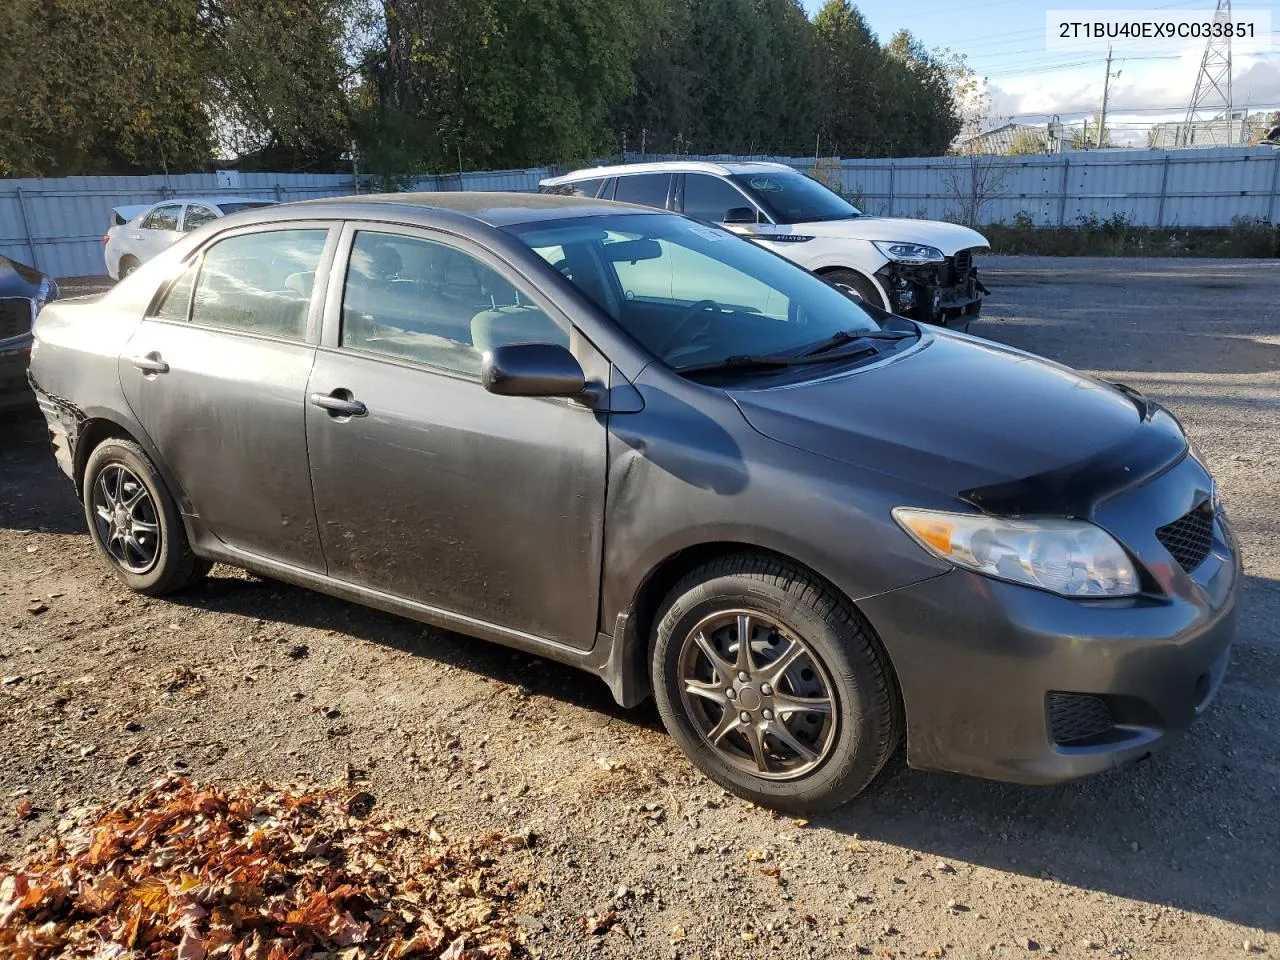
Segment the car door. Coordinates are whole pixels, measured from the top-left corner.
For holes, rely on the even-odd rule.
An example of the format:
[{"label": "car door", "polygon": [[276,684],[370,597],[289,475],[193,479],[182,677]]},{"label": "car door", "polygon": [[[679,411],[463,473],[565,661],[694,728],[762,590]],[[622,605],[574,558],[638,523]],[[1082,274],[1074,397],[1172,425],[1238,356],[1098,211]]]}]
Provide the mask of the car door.
[{"label": "car door", "polygon": [[311,379],[306,417],[314,496],[329,575],[453,614],[585,649],[595,643],[601,563],[606,460],[606,417],[570,400],[499,396],[486,391],[480,381],[483,351],[506,342],[557,342],[570,346],[590,379],[606,380],[609,367],[597,350],[502,262],[474,244],[426,231],[369,225],[348,228],[347,262],[341,263],[328,297],[325,333]]},{"label": "car door", "polygon": [[645,173],[619,176],[611,199],[620,202],[627,202],[666,210],[669,204],[672,175],[668,173]]},{"label": "car door", "polygon": [[143,218],[137,229],[130,232],[132,252],[140,262],[146,262],[177,241],[182,236],[179,228],[184,204],[179,203],[165,204],[155,208]]},{"label": "car door", "polygon": [[323,296],[315,277],[326,277],[339,231],[329,224],[305,223],[248,228],[222,236],[191,260],[158,298],[129,342],[120,363],[120,378],[129,404],[179,486],[184,509],[225,544],[247,553],[319,572],[324,569],[311,494],[304,419],[306,388],[315,356]]},{"label": "car door", "polygon": [[682,201],[681,209],[686,216],[709,223],[724,224],[730,210],[756,209],[755,204],[740,190],[725,179],[708,174],[688,173],[683,176]]}]

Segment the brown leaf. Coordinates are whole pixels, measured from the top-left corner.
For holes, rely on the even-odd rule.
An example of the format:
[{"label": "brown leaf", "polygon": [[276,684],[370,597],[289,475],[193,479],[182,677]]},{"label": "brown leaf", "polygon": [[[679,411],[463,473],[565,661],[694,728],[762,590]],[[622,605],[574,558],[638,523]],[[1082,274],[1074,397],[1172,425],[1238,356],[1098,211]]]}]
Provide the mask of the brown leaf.
[{"label": "brown leaf", "polygon": [[183,934],[178,946],[176,960],[205,960],[207,952],[207,944],[204,939],[188,931]]},{"label": "brown leaf", "polygon": [[33,807],[31,802],[28,798],[24,797],[16,804],[15,812],[18,819],[24,821],[30,819],[33,815]]},{"label": "brown leaf", "polygon": [[589,914],[581,918],[583,932],[588,935],[602,935],[619,922],[620,918],[615,910],[609,910],[602,915]]}]

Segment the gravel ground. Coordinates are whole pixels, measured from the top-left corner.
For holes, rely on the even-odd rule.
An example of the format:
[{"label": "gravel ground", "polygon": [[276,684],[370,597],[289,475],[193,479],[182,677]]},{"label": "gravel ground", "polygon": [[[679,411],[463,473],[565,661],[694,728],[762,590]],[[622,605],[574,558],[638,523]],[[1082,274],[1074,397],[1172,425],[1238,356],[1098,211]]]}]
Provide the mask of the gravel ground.
[{"label": "gravel ground", "polygon": [[[1025,788],[909,771],[899,758],[864,797],[833,815],[807,823],[780,818],[729,796],[697,775],[664,735],[652,706],[621,712],[599,682],[551,663],[220,567],[206,585],[168,602],[131,596],[94,559],[70,485],[57,473],[36,419],[0,422],[0,755],[0,857],[16,854],[68,808],[107,800],[174,768],[200,778],[266,778],[307,783],[359,781],[395,816],[434,823],[445,836],[492,829],[535,831],[534,849],[508,855],[507,868],[538,877],[521,917],[532,950],[550,957],[1008,957],[1051,952],[1061,956],[1191,958],[1280,953],[1280,756],[1274,735],[1280,714],[1280,563],[1276,473],[1280,457],[1280,264],[1272,262],[991,259],[983,277],[995,293],[974,332],[1123,380],[1168,404],[1183,420],[1218,474],[1247,556],[1240,639],[1219,700],[1189,736],[1136,767],[1059,788]],[[36,810],[20,821],[14,807],[27,796]]]}]

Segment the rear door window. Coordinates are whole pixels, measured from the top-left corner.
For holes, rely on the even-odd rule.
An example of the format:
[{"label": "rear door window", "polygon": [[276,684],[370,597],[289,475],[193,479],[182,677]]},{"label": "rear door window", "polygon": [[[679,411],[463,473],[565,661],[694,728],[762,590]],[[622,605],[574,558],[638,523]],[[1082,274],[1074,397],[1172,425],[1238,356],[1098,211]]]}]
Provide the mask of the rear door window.
[{"label": "rear door window", "polygon": [[148,214],[141,224],[142,228],[147,229],[177,231],[179,220],[182,209],[182,204],[170,204],[156,208]]},{"label": "rear door window", "polygon": [[607,178],[593,178],[560,184],[550,188],[548,192],[555,195],[596,198]]},{"label": "rear door window", "polygon": [[625,202],[665,209],[670,181],[670,174],[658,174],[641,174],[619,177],[614,198],[617,202]]},{"label": "rear door window", "polygon": [[190,232],[216,219],[217,215],[213,210],[206,206],[198,204],[192,204],[187,206],[183,228],[184,232]]},{"label": "rear door window", "polygon": [[305,340],[311,297],[317,271],[328,235],[328,230],[311,228],[259,232],[234,236],[217,242],[205,252],[192,306],[191,321],[196,324],[295,340]]}]

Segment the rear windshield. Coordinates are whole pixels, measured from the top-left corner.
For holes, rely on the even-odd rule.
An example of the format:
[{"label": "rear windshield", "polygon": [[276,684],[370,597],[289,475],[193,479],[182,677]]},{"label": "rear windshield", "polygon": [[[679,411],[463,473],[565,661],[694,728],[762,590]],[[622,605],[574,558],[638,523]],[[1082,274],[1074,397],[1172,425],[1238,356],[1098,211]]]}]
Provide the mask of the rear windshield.
[{"label": "rear windshield", "polygon": [[861,212],[838,195],[817,181],[794,171],[770,171],[766,173],[735,174],[732,179],[751,195],[778,223],[784,224],[848,219],[861,216]]},{"label": "rear windshield", "polygon": [[247,201],[245,202],[227,202],[218,204],[219,209],[226,215],[232,214],[241,211],[274,205],[274,201]]}]

